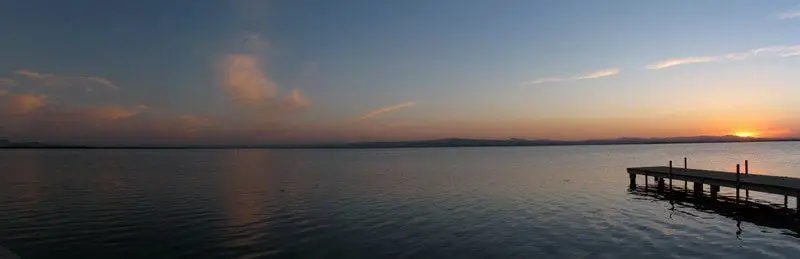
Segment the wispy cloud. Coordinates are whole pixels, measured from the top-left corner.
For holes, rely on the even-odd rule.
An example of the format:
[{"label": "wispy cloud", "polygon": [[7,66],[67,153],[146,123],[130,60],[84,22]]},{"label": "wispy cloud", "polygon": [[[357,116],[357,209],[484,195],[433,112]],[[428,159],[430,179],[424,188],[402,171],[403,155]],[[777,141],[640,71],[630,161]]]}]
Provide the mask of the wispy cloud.
[{"label": "wispy cloud", "polygon": [[523,83],[527,85],[534,84],[538,84],[552,82],[557,82],[574,81],[588,79],[592,79],[611,76],[616,75],[620,73],[620,69],[616,68],[611,68],[609,69],[605,69],[592,72],[581,75],[577,75],[568,77],[550,77],[537,79],[532,81],[527,82]]},{"label": "wispy cloud", "polygon": [[23,70],[18,70],[14,71],[14,74],[32,79],[39,79],[46,78],[55,77],[55,75],[49,74],[42,74],[40,73],[22,69]]},{"label": "wispy cloud", "polygon": [[792,19],[800,17],[800,10],[791,10],[793,11],[789,11],[779,14],[778,17],[780,19]]},{"label": "wispy cloud", "polygon": [[91,83],[94,83],[99,85],[110,89],[117,90],[119,89],[119,87],[109,80],[101,77],[96,77],[92,76],[83,78],[83,79]]},{"label": "wispy cloud", "polygon": [[89,118],[104,120],[114,120],[126,118],[139,114],[149,109],[149,107],[142,105],[138,105],[131,107],[124,107],[110,106],[98,107],[89,109],[84,112]]},{"label": "wispy cloud", "polygon": [[693,57],[677,58],[669,59],[661,61],[647,65],[647,69],[651,69],[652,70],[657,69],[661,69],[680,65],[696,63],[703,63],[715,61],[720,59],[720,57],[713,57],[706,56],[702,57]]},{"label": "wispy cloud", "polygon": [[11,113],[16,114],[26,114],[31,113],[38,110],[46,105],[46,96],[38,94],[8,94],[7,98],[6,107]]},{"label": "wispy cloud", "polygon": [[295,89],[288,96],[284,98],[284,104],[287,108],[291,110],[300,109],[310,106],[311,102],[310,100],[303,95],[300,91]]},{"label": "wispy cloud", "polygon": [[22,77],[32,81],[37,84],[47,87],[84,87],[88,90],[93,90],[96,88],[100,89],[117,90],[120,88],[111,81],[105,78],[96,76],[64,76],[42,73],[24,69],[20,69],[13,72],[14,75]]},{"label": "wispy cloud", "polygon": [[184,115],[179,117],[179,120],[183,123],[184,131],[188,132],[193,133],[197,131],[202,128],[207,127],[213,124],[215,122],[211,117],[192,115]]},{"label": "wispy cloud", "polygon": [[385,113],[394,111],[409,107],[416,105],[416,103],[414,102],[405,102],[396,105],[388,106],[379,108],[371,111],[357,118],[358,121],[364,121]]},{"label": "wispy cloud", "polygon": [[773,46],[754,49],[744,52],[733,53],[711,56],[700,56],[692,57],[672,58],[652,63],[646,66],[647,69],[654,70],[662,69],[682,65],[697,63],[703,63],[725,61],[734,61],[743,60],[755,57],[768,55],[782,57],[800,56],[800,45],[784,45],[782,46]]},{"label": "wispy cloud", "polygon": [[14,86],[18,84],[18,82],[16,82],[16,80],[9,78],[0,78],[0,86]]}]

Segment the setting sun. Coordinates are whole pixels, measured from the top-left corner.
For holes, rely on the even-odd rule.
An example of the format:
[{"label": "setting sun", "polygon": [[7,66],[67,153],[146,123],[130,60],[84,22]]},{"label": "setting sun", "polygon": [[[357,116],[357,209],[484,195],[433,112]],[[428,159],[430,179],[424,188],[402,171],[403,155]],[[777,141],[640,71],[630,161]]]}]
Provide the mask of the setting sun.
[{"label": "setting sun", "polygon": [[735,132],[734,135],[738,137],[755,137],[757,134],[753,132],[747,131],[738,131],[740,132]]}]

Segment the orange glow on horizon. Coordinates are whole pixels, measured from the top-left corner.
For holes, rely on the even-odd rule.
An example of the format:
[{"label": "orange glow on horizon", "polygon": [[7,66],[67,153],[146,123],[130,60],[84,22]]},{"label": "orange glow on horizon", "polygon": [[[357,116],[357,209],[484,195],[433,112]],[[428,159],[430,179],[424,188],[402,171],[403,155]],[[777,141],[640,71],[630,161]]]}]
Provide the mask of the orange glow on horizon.
[{"label": "orange glow on horizon", "polygon": [[733,134],[738,137],[744,137],[742,138],[749,137],[754,137],[758,136],[758,133],[750,131],[738,131]]}]

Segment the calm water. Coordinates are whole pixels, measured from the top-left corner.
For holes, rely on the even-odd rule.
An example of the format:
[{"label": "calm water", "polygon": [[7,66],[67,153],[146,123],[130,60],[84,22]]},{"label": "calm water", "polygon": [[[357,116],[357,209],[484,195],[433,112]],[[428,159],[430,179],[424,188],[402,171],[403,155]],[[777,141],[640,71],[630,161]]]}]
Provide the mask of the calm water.
[{"label": "calm water", "polygon": [[[371,258],[384,257],[519,258],[617,258],[623,255],[654,258],[689,256],[759,258],[796,258],[800,251],[800,242],[793,230],[761,226],[686,205],[673,208],[670,202],[628,192],[626,167],[666,164],[668,160],[682,161],[688,155],[690,167],[732,170],[740,160],[750,159],[752,172],[800,177],[800,143],[751,143],[747,144],[712,144],[426,149],[346,150],[32,150],[0,151],[0,244],[24,258],[99,257],[218,257]],[[782,202],[782,196],[756,195],[760,199]]]}]

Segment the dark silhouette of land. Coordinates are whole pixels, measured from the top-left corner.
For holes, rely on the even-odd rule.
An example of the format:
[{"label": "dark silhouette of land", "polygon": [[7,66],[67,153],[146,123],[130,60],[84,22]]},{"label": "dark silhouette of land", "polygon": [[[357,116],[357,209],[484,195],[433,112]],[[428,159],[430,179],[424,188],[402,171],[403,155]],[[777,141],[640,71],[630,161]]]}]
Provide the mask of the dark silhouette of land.
[{"label": "dark silhouette of land", "polygon": [[[9,140],[5,139],[0,139],[0,148],[34,148],[47,147],[48,145],[37,142],[13,142]],[[49,145],[51,146],[56,146],[58,145]]]},{"label": "dark silhouette of land", "polygon": [[485,147],[518,146],[558,146],[581,145],[616,145],[639,144],[670,144],[748,142],[767,142],[800,141],[800,138],[769,138],[741,137],[729,135],[727,136],[704,136],[682,137],[650,138],[621,138],[609,139],[567,140],[536,139],[532,140],[515,138],[509,139],[480,139],[450,138],[429,140],[409,141],[356,142],[344,143],[304,144],[256,144],[234,145],[204,145],[200,144],[194,145],[80,145],[32,142],[14,142],[0,138],[0,149],[129,149],[193,149],[206,148],[210,149],[243,148],[295,149],[358,149],[381,148],[417,148],[440,147]]},{"label": "dark silhouette of land", "polygon": [[782,141],[800,141],[800,138],[766,138],[740,137],[729,135],[731,136],[705,136],[683,137],[653,138],[626,138],[604,139],[576,140],[578,141],[541,139],[534,140],[520,139],[514,138],[505,140],[452,138],[431,140],[413,141],[377,142],[361,142],[342,144],[316,145],[309,145],[318,148],[393,148],[416,147],[471,147],[494,146],[556,146],[579,145],[609,145],[632,144],[669,144],[692,143],[715,143],[738,142],[759,142]]}]

